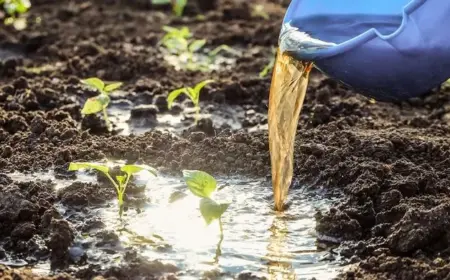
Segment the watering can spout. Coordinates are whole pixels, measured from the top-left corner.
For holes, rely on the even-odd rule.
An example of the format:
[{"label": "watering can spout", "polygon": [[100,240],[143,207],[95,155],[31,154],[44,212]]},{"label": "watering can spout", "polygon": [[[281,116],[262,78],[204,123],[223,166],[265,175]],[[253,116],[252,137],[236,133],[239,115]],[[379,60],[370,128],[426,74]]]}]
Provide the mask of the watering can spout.
[{"label": "watering can spout", "polygon": [[293,26],[289,22],[282,25],[279,40],[279,49],[281,53],[291,54],[289,55],[295,56],[295,52],[296,53],[300,52],[304,54],[308,53],[312,53],[320,49],[323,49],[337,45],[335,43],[327,42],[317,39],[312,38],[311,36],[306,33],[301,31],[297,28]]},{"label": "watering can spout", "polygon": [[279,40],[280,51],[285,52],[297,60],[313,62],[315,67],[332,78],[334,78],[355,89],[360,93],[380,101],[399,101],[423,95],[439,85],[450,77],[450,37],[444,26],[450,26],[450,1],[434,0],[392,0],[388,1],[370,0],[361,1],[347,0],[293,0],[286,13],[281,30]]}]

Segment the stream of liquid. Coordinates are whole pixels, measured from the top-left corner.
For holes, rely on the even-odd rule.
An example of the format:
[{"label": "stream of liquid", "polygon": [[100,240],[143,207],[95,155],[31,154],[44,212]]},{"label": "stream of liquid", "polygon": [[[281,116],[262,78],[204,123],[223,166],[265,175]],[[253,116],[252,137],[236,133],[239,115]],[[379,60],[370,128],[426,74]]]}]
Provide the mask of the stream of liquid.
[{"label": "stream of liquid", "polygon": [[308,83],[309,74],[312,67],[312,62],[307,62],[295,60],[287,54],[278,50],[272,78],[272,82],[270,90],[268,119],[269,135],[269,145],[271,158],[272,180],[275,204],[275,208],[278,212],[283,210],[293,175],[294,153],[294,148],[295,138],[299,117],[305,96]]}]

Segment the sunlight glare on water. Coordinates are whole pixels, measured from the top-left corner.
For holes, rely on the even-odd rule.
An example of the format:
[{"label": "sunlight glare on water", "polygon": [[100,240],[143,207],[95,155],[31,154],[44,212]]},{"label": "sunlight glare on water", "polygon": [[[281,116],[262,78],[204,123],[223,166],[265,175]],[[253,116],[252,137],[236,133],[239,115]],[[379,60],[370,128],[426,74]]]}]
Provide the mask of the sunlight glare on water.
[{"label": "sunlight glare on water", "polygon": [[[146,178],[148,175],[139,175],[136,183],[142,183],[149,179],[145,194],[152,200],[141,212],[126,215],[127,227],[137,235],[149,237],[155,234],[162,237],[165,243],[170,244],[171,249],[162,251],[149,247],[139,252],[150,259],[156,259],[172,263],[187,272],[179,279],[196,279],[204,272],[218,267],[226,275],[235,275],[243,271],[256,272],[272,279],[329,279],[336,274],[336,268],[329,263],[319,261],[328,251],[317,251],[316,240],[314,232],[315,221],[313,216],[317,209],[327,209],[329,201],[304,193],[298,189],[291,189],[292,206],[282,214],[272,210],[273,206],[270,184],[262,181],[239,179],[227,180],[227,184],[218,193],[216,199],[233,201],[230,207],[223,217],[224,238],[221,248],[221,254],[218,258],[218,264],[214,264],[219,238],[219,227],[217,222],[207,227],[198,210],[199,199],[189,193],[182,180],[178,178],[156,177]],[[104,210],[103,216],[109,226],[117,226],[117,213],[115,207]],[[172,203],[168,202],[175,191],[184,192],[186,196]],[[225,182],[219,179],[219,187]]]}]

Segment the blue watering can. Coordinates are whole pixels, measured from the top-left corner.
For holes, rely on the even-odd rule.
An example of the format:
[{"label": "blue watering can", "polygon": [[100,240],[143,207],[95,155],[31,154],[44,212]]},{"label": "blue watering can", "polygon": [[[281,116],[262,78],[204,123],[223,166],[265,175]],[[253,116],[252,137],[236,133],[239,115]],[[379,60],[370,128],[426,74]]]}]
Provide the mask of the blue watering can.
[{"label": "blue watering can", "polygon": [[292,0],[285,16],[280,36],[280,50],[299,60],[314,62],[315,67],[329,76],[337,79],[366,95],[380,101],[398,101],[421,96],[442,83],[450,77],[450,0]]}]

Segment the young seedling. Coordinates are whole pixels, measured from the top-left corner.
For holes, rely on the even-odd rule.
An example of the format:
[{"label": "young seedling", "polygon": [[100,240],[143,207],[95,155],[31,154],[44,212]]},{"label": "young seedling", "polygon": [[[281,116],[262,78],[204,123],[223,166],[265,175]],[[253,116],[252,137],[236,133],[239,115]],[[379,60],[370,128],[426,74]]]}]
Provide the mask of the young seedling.
[{"label": "young seedling", "polygon": [[163,29],[166,33],[162,39],[161,39],[160,43],[163,44],[166,49],[173,53],[178,54],[184,51],[188,48],[188,40],[193,36],[188,27],[175,28],[168,26],[163,26],[162,30]]},{"label": "young seedling", "polygon": [[123,83],[119,82],[107,84],[98,78],[91,78],[80,81],[84,84],[93,88],[99,92],[99,95],[88,99],[85,104],[81,112],[84,115],[95,114],[101,112],[103,113],[103,117],[108,129],[110,129],[111,125],[108,117],[106,109],[110,102],[109,92],[110,93],[119,88]]},{"label": "young seedling", "polygon": [[5,17],[4,21],[5,25],[9,25],[13,24],[16,29],[24,29],[26,26],[26,20],[20,21],[19,20],[18,16],[20,16],[25,13],[31,8],[31,4],[29,0],[0,0],[0,5],[2,5],[3,9],[7,16]]},{"label": "young seedling", "polygon": [[262,18],[266,20],[268,20],[270,17],[266,11],[264,5],[260,4],[255,4],[257,5],[253,5],[252,10],[251,16],[254,17],[258,17]]},{"label": "young seedling", "polygon": [[119,216],[121,220],[123,212],[123,198],[128,185],[130,179],[132,175],[142,171],[146,171],[149,172],[155,176],[157,176],[157,173],[155,169],[149,166],[145,165],[123,165],[120,170],[124,174],[116,176],[114,180],[109,173],[110,170],[108,166],[104,165],[86,162],[71,162],[68,169],[70,171],[77,171],[83,169],[94,169],[104,174],[109,180],[112,184],[116,190],[117,194],[117,198],[119,206]]},{"label": "young seedling", "polygon": [[163,5],[170,4],[172,5],[172,9],[175,15],[179,17],[183,15],[184,9],[187,4],[187,0],[152,0],[152,4],[155,5]]},{"label": "young seedling", "polygon": [[218,54],[223,51],[236,56],[239,56],[240,54],[239,52],[227,45],[224,44],[217,47],[208,53],[209,59],[210,59],[210,63],[212,63],[215,61]]},{"label": "young seedling", "polygon": [[276,51],[276,50],[274,47],[272,50],[272,56],[269,62],[259,74],[260,78],[263,78],[267,76],[273,68],[275,63]]},{"label": "young seedling", "polygon": [[200,212],[207,225],[210,225],[214,220],[218,220],[219,224],[220,234],[220,239],[217,247],[216,254],[216,262],[221,253],[221,244],[223,240],[224,234],[223,229],[222,216],[226,211],[231,203],[223,203],[217,202],[211,198],[217,188],[217,183],[214,177],[207,173],[202,171],[194,170],[183,170],[183,174],[185,182],[190,191],[196,196],[201,198],[199,206]]},{"label": "young seedling", "polygon": [[196,63],[194,59],[195,53],[202,49],[206,43],[206,39],[195,39],[191,40],[192,34],[188,27],[183,27],[179,29],[172,27],[168,26],[164,26],[163,29],[166,33],[160,42],[169,52],[178,56],[179,60],[183,60],[184,57],[187,62],[185,68],[189,70],[197,71],[198,70],[203,71],[208,68],[203,65]]},{"label": "young seedling", "polygon": [[200,93],[203,88],[208,84],[214,82],[214,80],[206,80],[197,84],[194,88],[188,87],[180,88],[173,91],[168,94],[167,101],[169,110],[171,109],[174,101],[180,94],[184,94],[188,96],[193,103],[195,108],[195,125],[198,122],[200,114],[200,107],[199,103]]}]

